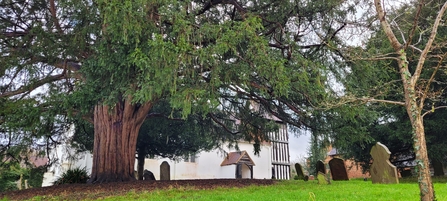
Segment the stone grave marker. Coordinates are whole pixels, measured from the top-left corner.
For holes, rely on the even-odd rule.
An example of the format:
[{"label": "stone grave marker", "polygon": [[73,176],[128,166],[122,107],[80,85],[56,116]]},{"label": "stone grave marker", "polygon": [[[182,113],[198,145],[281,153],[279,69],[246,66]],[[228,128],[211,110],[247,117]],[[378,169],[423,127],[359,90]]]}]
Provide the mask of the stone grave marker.
[{"label": "stone grave marker", "polygon": [[316,171],[317,173],[320,172],[324,174],[326,174],[326,170],[325,165],[323,162],[324,161],[318,160],[320,161],[317,161],[316,167]]},{"label": "stone grave marker", "polygon": [[302,168],[302,167],[299,163],[295,163],[295,169],[299,180],[305,179],[304,178],[304,174]]},{"label": "stone grave marker", "polygon": [[338,158],[334,158],[329,161],[329,163],[330,171],[332,176],[332,180],[336,181],[343,180],[349,180],[349,179],[344,161],[342,159]]},{"label": "stone grave marker", "polygon": [[397,170],[395,166],[389,161],[389,158],[391,153],[387,147],[379,142],[377,142],[372,148],[370,153],[373,158],[373,162],[371,166],[371,171],[370,169],[372,183],[382,183],[386,184],[391,183],[399,183],[398,179]]},{"label": "stone grave marker", "polygon": [[329,184],[329,181],[328,183],[326,175],[321,172],[318,172],[317,175],[318,184]]},{"label": "stone grave marker", "polygon": [[156,180],[154,175],[150,170],[149,172],[146,168],[143,173],[143,179],[146,180]]},{"label": "stone grave marker", "polygon": [[164,160],[160,166],[160,180],[170,180],[170,165],[165,161]]}]

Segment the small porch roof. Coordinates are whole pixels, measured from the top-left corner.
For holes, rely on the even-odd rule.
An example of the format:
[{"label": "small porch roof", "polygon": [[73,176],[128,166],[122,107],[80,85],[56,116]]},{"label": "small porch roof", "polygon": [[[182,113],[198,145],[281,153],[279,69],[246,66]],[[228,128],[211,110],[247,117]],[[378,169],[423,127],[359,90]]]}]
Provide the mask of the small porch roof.
[{"label": "small porch roof", "polygon": [[240,164],[245,164],[249,166],[255,166],[255,164],[251,158],[246,151],[241,151],[239,152],[230,152],[225,158],[221,164],[221,166],[233,165]]}]

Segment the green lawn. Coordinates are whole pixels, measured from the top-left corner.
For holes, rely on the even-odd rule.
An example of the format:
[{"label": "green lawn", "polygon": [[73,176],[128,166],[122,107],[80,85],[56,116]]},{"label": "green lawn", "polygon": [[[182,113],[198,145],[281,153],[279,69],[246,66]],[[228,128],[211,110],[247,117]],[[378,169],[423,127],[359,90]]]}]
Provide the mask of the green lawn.
[{"label": "green lawn", "polygon": [[[308,200],[331,201],[337,200],[372,201],[415,200],[419,200],[419,191],[417,183],[405,183],[389,185],[381,184],[372,184],[371,181],[365,182],[361,180],[353,180],[349,181],[338,181],[334,182],[330,185],[319,185],[314,181],[305,182],[303,181],[284,181],[272,186],[255,186],[238,189],[234,188],[228,189],[223,188],[212,190],[175,189],[142,193],[130,193],[126,196],[122,196],[106,198],[106,200],[151,200],[155,201],[180,200],[232,200],[236,201],[243,200],[251,200],[255,201],[264,200]],[[447,201],[447,183],[435,183],[434,185],[438,201]]]},{"label": "green lawn", "polygon": [[[149,200],[153,201],[184,200],[208,200],[212,201],[221,200],[232,200],[236,201],[245,200],[251,200],[255,201],[266,200],[279,200],[298,200],[339,201],[343,200],[352,201],[393,201],[400,200],[404,201],[419,200],[419,191],[417,183],[411,180],[404,180],[399,184],[372,184],[371,181],[356,180],[344,181],[334,181],[329,185],[318,185],[315,180],[306,182],[292,180],[294,181],[280,181],[276,184],[271,186],[252,186],[244,188],[220,188],[212,190],[197,190],[187,187],[179,189],[159,190],[140,193],[130,192],[123,196],[101,197],[105,200]],[[434,185],[438,201],[447,201],[447,184],[445,180],[435,180]],[[48,197],[43,198],[36,197],[31,200],[52,200]],[[55,196],[53,199],[58,200]]]}]

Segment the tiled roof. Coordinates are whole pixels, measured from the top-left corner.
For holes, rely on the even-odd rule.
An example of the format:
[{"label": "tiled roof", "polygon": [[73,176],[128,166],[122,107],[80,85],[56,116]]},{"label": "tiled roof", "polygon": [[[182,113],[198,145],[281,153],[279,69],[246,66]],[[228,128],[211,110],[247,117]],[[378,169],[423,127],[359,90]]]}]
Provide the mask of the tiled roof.
[{"label": "tiled roof", "polygon": [[241,163],[248,165],[255,166],[254,162],[253,161],[245,150],[240,152],[230,152],[225,158],[221,164],[221,166],[224,166],[238,164],[243,164]]}]

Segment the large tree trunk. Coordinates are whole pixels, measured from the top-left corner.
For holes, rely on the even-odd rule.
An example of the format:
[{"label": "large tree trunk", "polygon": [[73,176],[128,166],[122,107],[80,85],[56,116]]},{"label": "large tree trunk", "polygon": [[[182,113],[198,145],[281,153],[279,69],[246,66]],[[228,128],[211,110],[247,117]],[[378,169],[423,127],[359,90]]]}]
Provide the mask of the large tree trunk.
[{"label": "large tree trunk", "polygon": [[135,180],[134,173],[136,145],[139,130],[147,114],[152,106],[152,102],[141,105],[136,105],[131,103],[131,98],[129,97],[112,107],[99,104],[95,106],[94,113],[94,130],[95,134],[94,141],[92,174],[89,183],[98,183],[124,181]]}]

